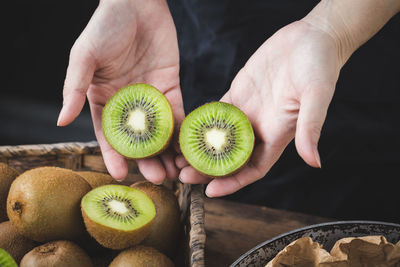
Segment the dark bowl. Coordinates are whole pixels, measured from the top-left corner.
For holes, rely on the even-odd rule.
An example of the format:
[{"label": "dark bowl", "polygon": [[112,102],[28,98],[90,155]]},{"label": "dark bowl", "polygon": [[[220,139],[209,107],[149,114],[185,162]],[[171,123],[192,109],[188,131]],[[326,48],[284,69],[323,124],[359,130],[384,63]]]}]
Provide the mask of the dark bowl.
[{"label": "dark bowl", "polygon": [[315,241],[321,244],[325,249],[329,251],[337,240],[346,237],[359,237],[369,235],[382,235],[386,237],[388,242],[397,243],[400,239],[400,224],[371,221],[338,221],[313,225],[298,229],[288,232],[266,241],[256,246],[236,260],[230,267],[264,267],[271,260],[286,246],[292,242],[302,237],[310,237]]}]

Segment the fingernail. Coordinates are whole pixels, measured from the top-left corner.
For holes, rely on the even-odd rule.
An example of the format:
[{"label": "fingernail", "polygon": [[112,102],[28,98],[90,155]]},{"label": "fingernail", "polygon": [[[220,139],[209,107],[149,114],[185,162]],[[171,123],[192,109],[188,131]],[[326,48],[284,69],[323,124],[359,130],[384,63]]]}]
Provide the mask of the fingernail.
[{"label": "fingernail", "polygon": [[64,108],[62,108],[59,114],[57,122],[57,126],[60,126],[60,121],[62,117],[62,115]]},{"label": "fingernail", "polygon": [[205,193],[208,198],[212,198],[215,196],[210,195],[208,191],[208,188],[207,190],[206,188]]},{"label": "fingernail", "polygon": [[185,183],[182,179],[180,175],[178,178],[180,182],[184,184]]},{"label": "fingernail", "polygon": [[314,150],[315,159],[317,162],[319,168],[322,168],[321,163],[320,157],[318,151],[317,147],[316,149],[315,147]]}]

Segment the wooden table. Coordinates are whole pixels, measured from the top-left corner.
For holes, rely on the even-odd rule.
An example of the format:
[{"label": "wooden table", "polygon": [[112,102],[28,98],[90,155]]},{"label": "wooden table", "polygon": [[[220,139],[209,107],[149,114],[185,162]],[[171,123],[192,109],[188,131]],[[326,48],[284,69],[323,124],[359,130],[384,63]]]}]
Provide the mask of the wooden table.
[{"label": "wooden table", "polygon": [[236,260],[240,256],[258,244],[271,238],[278,235],[297,228],[313,224],[330,221],[330,219],[308,215],[286,211],[273,209],[265,207],[245,204],[219,199],[207,199],[205,201],[205,225],[207,238],[206,243],[205,257],[206,261],[206,267],[221,267],[228,266]]}]

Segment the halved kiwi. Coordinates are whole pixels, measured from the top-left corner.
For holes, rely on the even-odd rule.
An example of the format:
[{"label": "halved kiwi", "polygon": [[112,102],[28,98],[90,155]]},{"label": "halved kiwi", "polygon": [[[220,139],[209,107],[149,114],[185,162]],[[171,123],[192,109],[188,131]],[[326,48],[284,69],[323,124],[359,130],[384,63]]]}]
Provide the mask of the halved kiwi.
[{"label": "halved kiwi", "polygon": [[136,245],[142,241],[148,234],[156,214],[154,203],[146,194],[139,190],[121,185],[106,185],[94,189],[84,196],[81,203],[82,212],[85,224],[88,231],[99,243],[105,247],[113,249],[124,249]]},{"label": "halved kiwi", "polygon": [[208,176],[215,177],[223,177],[234,173],[246,164],[250,157],[253,150],[255,137],[251,124],[245,114],[238,108],[230,104],[219,102],[211,102],[200,107],[191,112],[185,119],[181,126],[179,138],[180,146],[182,152],[187,161],[198,171]]},{"label": "halved kiwi", "polygon": [[8,252],[1,248],[0,249],[0,267],[16,267],[18,266],[15,261],[12,257]]},{"label": "halved kiwi", "polygon": [[125,157],[137,159],[150,157],[160,153],[167,147],[172,136],[174,125],[174,120],[172,110],[168,101],[162,93],[151,85],[140,83],[130,85],[123,88],[113,95],[104,107],[102,117],[102,124],[104,135],[109,144],[119,153]]}]

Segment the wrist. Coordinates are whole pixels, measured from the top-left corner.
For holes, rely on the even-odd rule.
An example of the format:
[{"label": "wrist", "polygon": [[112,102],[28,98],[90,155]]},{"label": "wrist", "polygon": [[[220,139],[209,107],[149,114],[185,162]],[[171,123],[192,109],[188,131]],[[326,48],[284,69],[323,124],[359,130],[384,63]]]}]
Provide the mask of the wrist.
[{"label": "wrist", "polygon": [[329,35],[333,40],[336,46],[340,61],[343,66],[353,52],[379,31],[390,18],[400,11],[400,1],[396,0],[323,0],[306,16],[301,20],[305,22]]}]

